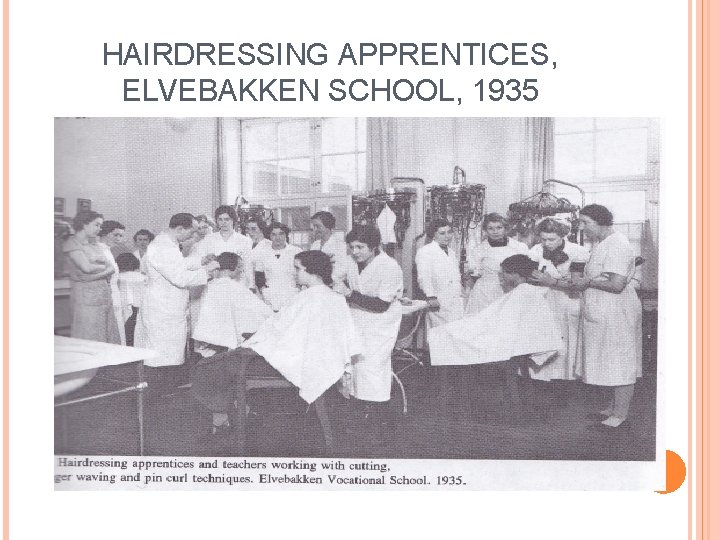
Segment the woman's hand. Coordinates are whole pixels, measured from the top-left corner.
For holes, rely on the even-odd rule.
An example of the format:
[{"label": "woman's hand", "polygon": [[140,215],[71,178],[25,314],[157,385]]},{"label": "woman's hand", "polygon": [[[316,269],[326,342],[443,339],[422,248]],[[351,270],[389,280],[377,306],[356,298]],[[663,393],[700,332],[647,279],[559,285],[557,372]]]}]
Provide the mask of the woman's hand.
[{"label": "woman's hand", "polygon": [[585,277],[576,278],[571,280],[572,289],[579,292],[585,291],[590,285],[592,279]]},{"label": "woman's hand", "polygon": [[540,270],[536,270],[532,272],[532,277],[540,284],[546,286],[551,286],[556,285],[558,280],[552,277],[548,274],[544,272],[538,271]]},{"label": "woman's hand", "polygon": [[352,291],[349,287],[342,282],[335,282],[332,287],[332,288],[335,292],[340,294],[347,298],[351,295]]}]

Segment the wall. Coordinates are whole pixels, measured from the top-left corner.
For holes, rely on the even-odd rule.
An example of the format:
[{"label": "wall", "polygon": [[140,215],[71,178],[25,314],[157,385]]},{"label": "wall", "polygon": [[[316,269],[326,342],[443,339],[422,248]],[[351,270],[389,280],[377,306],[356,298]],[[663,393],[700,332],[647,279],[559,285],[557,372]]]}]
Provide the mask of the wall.
[{"label": "wall", "polygon": [[166,227],[171,215],[178,212],[207,213],[213,210],[213,188],[217,165],[216,152],[216,120],[212,118],[61,118],[55,120],[55,196],[66,198],[66,215],[73,216],[76,211],[75,201],[78,197],[92,199],[92,208],[104,214],[107,219],[115,219],[125,224],[130,235],[140,228],[148,228],[156,232]]},{"label": "wall", "polygon": [[396,122],[396,166],[397,176],[414,176],[422,178],[427,185],[440,185],[452,183],[453,170],[456,165],[465,170],[468,183],[486,184],[486,212],[495,211],[506,213],[508,205],[532,194],[523,192],[521,186],[525,183],[526,165],[525,118],[398,118]]}]

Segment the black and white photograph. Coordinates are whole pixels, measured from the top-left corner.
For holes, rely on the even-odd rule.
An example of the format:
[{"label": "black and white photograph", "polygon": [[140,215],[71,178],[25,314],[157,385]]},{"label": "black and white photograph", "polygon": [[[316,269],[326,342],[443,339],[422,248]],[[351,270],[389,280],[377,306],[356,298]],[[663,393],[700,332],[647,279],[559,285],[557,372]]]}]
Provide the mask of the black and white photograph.
[{"label": "black and white photograph", "polygon": [[474,460],[655,462],[663,407],[659,401],[657,341],[662,120],[643,117],[296,117],[288,118],[136,117],[55,118],[54,446],[55,456],[160,456],[380,460]]}]

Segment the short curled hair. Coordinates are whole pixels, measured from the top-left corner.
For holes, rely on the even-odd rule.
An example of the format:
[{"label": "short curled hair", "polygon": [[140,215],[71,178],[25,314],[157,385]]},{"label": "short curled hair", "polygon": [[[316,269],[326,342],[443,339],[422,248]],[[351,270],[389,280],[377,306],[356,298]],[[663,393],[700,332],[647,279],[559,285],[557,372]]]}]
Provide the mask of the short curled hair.
[{"label": "short curled hair", "polygon": [[195,219],[193,215],[189,213],[179,213],[172,216],[169,223],[169,229],[175,229],[178,227],[185,229],[189,229],[193,227],[193,222]]},{"label": "short curled hair", "polygon": [[119,222],[114,220],[107,220],[103,222],[99,235],[101,237],[107,236],[108,234],[117,229],[125,230],[125,226]]},{"label": "short curled hair", "polygon": [[99,218],[103,219],[103,215],[97,212],[93,211],[82,211],[77,214],[73,220],[73,227],[76,232],[82,230],[84,226]]},{"label": "short curled hair", "polygon": [[237,269],[239,258],[236,253],[228,252],[222,252],[217,256],[216,261],[218,262],[220,270],[228,270],[233,272]]},{"label": "short curled hair", "polygon": [[264,220],[256,216],[252,216],[247,219],[246,224],[246,228],[248,224],[253,223],[257,225],[259,229],[262,233],[265,238],[269,238],[270,230],[267,224]]},{"label": "short curled hair", "polygon": [[580,210],[580,214],[589,217],[596,223],[601,226],[613,226],[613,215],[607,207],[597,204],[591,204],[584,207]]},{"label": "short curled hair", "polygon": [[536,224],[535,231],[537,234],[544,233],[554,233],[561,237],[565,237],[570,233],[571,225],[563,220],[551,217],[546,217]]},{"label": "short curled hair", "polygon": [[332,261],[329,255],[319,250],[311,250],[298,253],[295,257],[300,263],[308,274],[315,275],[321,278],[324,284],[329,286],[333,283],[332,274],[333,268]]},{"label": "short curled hair", "polygon": [[233,223],[237,223],[237,215],[234,207],[227,205],[220,205],[215,211],[214,215],[216,222],[221,214],[226,214],[232,219]]},{"label": "short curled hair", "polygon": [[346,243],[349,244],[352,242],[358,242],[366,244],[371,249],[378,249],[381,243],[381,235],[379,230],[375,227],[371,225],[355,225],[346,236]]},{"label": "short curled hair", "polygon": [[485,216],[483,222],[482,229],[486,231],[490,223],[501,223],[506,230],[509,228],[509,224],[507,218],[498,213],[490,213]]},{"label": "short curled hair", "polygon": [[137,242],[137,237],[143,235],[148,237],[149,241],[153,241],[155,237],[155,235],[150,231],[146,229],[139,229],[133,236],[133,240]]},{"label": "short curled hair", "polygon": [[452,225],[447,219],[441,218],[436,218],[431,220],[427,227],[426,231],[426,235],[429,239],[433,239],[436,233],[440,228],[448,226],[452,227]]},{"label": "short curled hair", "polygon": [[134,254],[127,252],[118,254],[118,255],[115,259],[118,266],[118,270],[121,272],[136,271],[140,269],[140,263],[138,259]]},{"label": "short curled hair", "polygon": [[538,269],[538,263],[529,258],[527,255],[519,254],[515,254],[503,260],[501,264],[502,271],[511,274],[517,274],[526,279],[531,279],[533,271]]},{"label": "short curled hair", "polygon": [[290,232],[291,232],[290,228],[286,225],[280,222],[275,221],[269,226],[269,230],[271,233],[273,229],[278,229],[282,230],[285,235],[287,241],[289,241],[290,237]]},{"label": "short curled hair", "polygon": [[311,220],[318,219],[325,227],[329,229],[333,229],[336,224],[336,220],[332,213],[325,211],[319,211],[311,216]]}]

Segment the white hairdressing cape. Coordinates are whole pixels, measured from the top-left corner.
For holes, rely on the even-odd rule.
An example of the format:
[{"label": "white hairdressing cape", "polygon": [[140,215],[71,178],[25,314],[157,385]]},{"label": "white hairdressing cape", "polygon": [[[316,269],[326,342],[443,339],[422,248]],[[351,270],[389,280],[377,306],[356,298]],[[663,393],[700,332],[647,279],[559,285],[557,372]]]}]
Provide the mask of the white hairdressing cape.
[{"label": "white hairdressing cape", "polygon": [[203,298],[200,307],[198,317],[192,332],[192,337],[196,340],[218,346],[234,349],[243,341],[242,334],[256,332],[272,313],[272,309],[249,290],[244,283],[230,277],[226,276],[215,279],[208,283],[206,293]]},{"label": "white hairdressing cape", "polygon": [[177,242],[166,233],[161,233],[150,244],[144,258],[148,274],[148,280],[136,327],[135,346],[154,350],[159,353],[159,357],[144,361],[146,365],[153,367],[173,366],[183,364],[188,332],[187,320],[188,319],[189,287],[206,284],[208,276],[205,269],[191,267],[197,260],[193,258],[183,258]]},{"label": "white hairdressing cape", "polygon": [[559,314],[555,313],[548,299],[550,289],[522,283],[480,312],[450,323],[430,329],[428,337],[432,365],[466,365],[505,361],[520,355],[537,355],[534,360],[541,363],[553,357],[555,352],[564,348]]},{"label": "white hairdressing cape", "polygon": [[355,328],[345,298],[324,285],[316,285],[303,290],[281,311],[272,315],[255,334],[240,346],[252,349],[260,355],[292,384],[298,387],[300,397],[309,404],[313,402],[342,377],[346,367],[351,361],[351,357],[361,352]]},{"label": "white hairdressing cape", "polygon": [[365,295],[378,298],[391,304],[383,313],[374,313],[352,305],[351,312],[362,343],[363,359],[354,365],[354,387],[351,393],[358,399],[380,402],[390,400],[392,377],[391,355],[397,338],[402,316],[402,308],[398,300],[403,294],[403,276],[401,268],[395,260],[381,251],[360,273],[356,262],[352,260],[348,267],[348,282],[351,289]]}]

